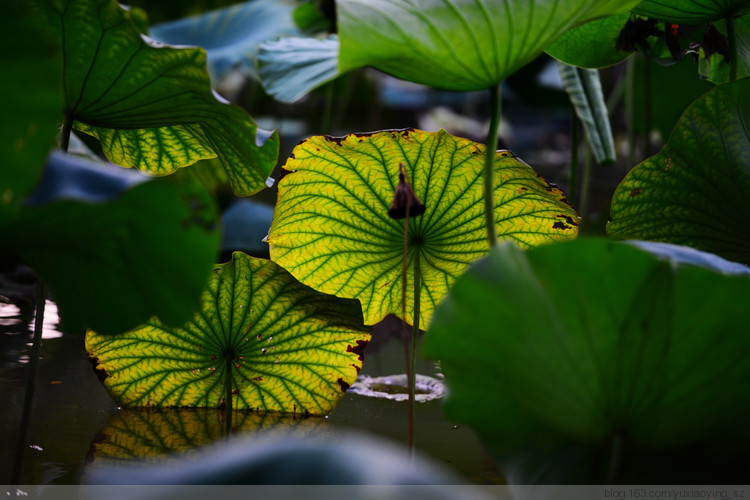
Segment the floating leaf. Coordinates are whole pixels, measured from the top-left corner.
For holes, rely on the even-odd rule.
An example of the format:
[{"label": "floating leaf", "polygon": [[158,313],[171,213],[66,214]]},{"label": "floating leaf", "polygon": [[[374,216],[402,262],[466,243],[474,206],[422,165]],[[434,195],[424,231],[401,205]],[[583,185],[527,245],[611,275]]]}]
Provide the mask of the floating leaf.
[{"label": "floating leaf", "polygon": [[153,39],[167,44],[199,46],[204,48],[208,56],[208,69],[214,78],[219,79],[232,69],[238,67],[252,74],[256,74],[256,63],[260,42],[284,36],[295,36],[303,35],[292,18],[297,4],[294,0],[252,0],[197,15],[151,26],[149,34]]},{"label": "floating leaf", "polygon": [[64,65],[65,113],[75,120],[74,127],[99,139],[108,158],[121,166],[137,168],[156,175],[165,175],[201,159],[218,157],[226,170],[234,191],[239,195],[249,195],[263,188],[270,172],[274,168],[278,152],[278,136],[259,129],[246,111],[221,99],[211,91],[209,78],[205,66],[205,52],[199,48],[175,48],[158,43],[141,34],[126,12],[113,0],[33,0],[38,15],[62,46]]},{"label": "floating leaf", "polygon": [[603,0],[593,2],[582,0],[566,0],[551,2],[532,0],[494,0],[483,2],[442,0],[430,2],[417,2],[405,0],[340,0],[336,2],[338,30],[341,46],[339,69],[342,73],[358,67],[371,66],[400,78],[438,88],[463,91],[487,89],[495,85],[536,57],[554,40],[569,29],[583,22],[612,14],[628,12],[639,1]]},{"label": "floating leaf", "polygon": [[620,33],[630,17],[630,13],[623,13],[588,22],[565,32],[544,50],[551,56],[567,64],[583,68],[602,68],[616,64],[626,59],[633,52],[628,52],[617,50],[616,45]]},{"label": "floating leaf", "polygon": [[[104,427],[98,433],[99,439],[92,444],[92,462],[94,466],[105,466],[150,463],[162,465],[193,460],[199,462],[204,457],[198,447],[204,446],[218,439],[226,437],[225,414],[223,410],[207,408],[149,408],[119,412],[111,416]],[[278,434],[302,437],[313,434],[325,440],[326,419],[319,418],[302,418],[276,414],[234,411],[232,417],[232,434],[241,434],[246,437]]]},{"label": "floating leaf", "polygon": [[52,42],[39,28],[34,18],[27,13],[21,2],[10,2],[3,6],[4,10],[0,23],[0,67],[5,77],[0,80],[0,98],[3,111],[0,117],[0,195],[0,224],[11,218],[18,209],[24,196],[30,192],[36,184],[49,151],[54,143],[62,101],[62,89],[57,79],[60,68]]},{"label": "floating leaf", "polygon": [[564,87],[568,94],[578,117],[583,123],[587,138],[597,161],[600,165],[613,163],[616,158],[613,135],[610,125],[608,111],[602,90],[598,70],[581,68],[558,62],[558,67]]},{"label": "floating leaf", "polygon": [[[430,333],[424,340],[423,354],[440,360],[448,388],[445,410],[450,419],[471,425],[499,456],[509,458],[517,452],[528,455],[562,444],[582,444],[600,450],[596,464],[602,472],[602,448],[616,440],[614,465],[636,466],[627,453],[658,452],[716,438],[715,445],[749,439],[746,427],[750,398],[746,305],[750,299],[750,277],[722,275],[707,269],[666,261],[625,243],[601,239],[584,239],[521,251],[509,244],[499,246],[458,279],[435,313]],[[567,454],[568,460],[581,458],[576,454]]]},{"label": "floating leaf", "polygon": [[735,15],[746,12],[750,5],[750,1],[746,0],[644,0],[633,9],[635,13],[667,22],[692,25],[723,18],[729,15]]},{"label": "floating leaf", "polygon": [[261,44],[258,59],[259,75],[264,87],[269,94],[279,101],[290,103],[299,99],[315,88],[339,76],[338,67],[339,43],[337,35],[333,34],[324,39],[310,38],[284,38],[274,41],[268,41]]},{"label": "floating leaf", "polygon": [[[401,314],[401,277],[404,236],[403,221],[390,218],[388,213],[399,178],[399,164],[404,162],[413,190],[426,208],[424,214],[409,220],[408,295],[413,297],[413,261],[419,257],[421,281],[421,318],[428,323],[435,305],[471,261],[486,253],[489,247],[484,220],[483,183],[484,145],[441,132],[433,133],[410,129],[335,137],[317,136],[301,142],[295,149],[284,167],[289,173],[280,181],[278,199],[268,240],[271,258],[304,283],[326,293],[360,299],[366,324],[374,324],[390,313]],[[559,189],[549,185],[528,166],[509,151],[498,151],[494,198],[498,236],[527,247],[576,236],[578,217]],[[412,321],[412,304],[409,300],[406,320]]]},{"label": "floating leaf", "polygon": [[613,198],[608,234],[615,237],[659,241],[685,245],[717,254],[728,259],[750,264],[750,208],[746,196],[750,189],[750,134],[746,125],[750,120],[750,79],[743,79],[720,86],[707,93],[688,108],[676,126],[668,142],[660,152],[634,167],[618,187]]},{"label": "floating leaf", "polygon": [[105,337],[89,331],[86,338],[87,349],[113,398],[125,406],[175,406],[218,407],[225,404],[225,384],[231,383],[233,393],[232,408],[305,414],[322,414],[332,409],[355,379],[363,360],[363,349],[370,337],[362,325],[360,308],[357,302],[320,294],[297,282],[284,270],[272,262],[235,252],[230,262],[216,266],[204,295],[201,309],[191,321],[179,328],[171,328],[153,320],[133,330],[114,337]]},{"label": "floating leaf", "polygon": [[106,334],[123,332],[156,315],[169,324],[180,324],[191,316],[198,301],[216,256],[221,233],[216,228],[217,214],[213,201],[204,191],[185,187],[160,179],[150,179],[140,174],[98,162],[94,163],[58,152],[51,156],[39,188],[15,219],[3,229],[2,248],[17,254],[39,274],[58,304],[62,329],[67,332],[83,333],[87,328],[94,328]]}]

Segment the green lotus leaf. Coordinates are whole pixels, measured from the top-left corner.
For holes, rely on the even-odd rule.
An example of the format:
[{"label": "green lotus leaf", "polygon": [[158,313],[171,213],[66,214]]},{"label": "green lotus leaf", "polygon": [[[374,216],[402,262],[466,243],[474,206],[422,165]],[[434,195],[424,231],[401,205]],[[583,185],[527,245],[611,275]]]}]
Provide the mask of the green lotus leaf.
[{"label": "green lotus leaf", "polygon": [[116,401],[125,406],[192,407],[219,407],[226,404],[225,392],[231,383],[233,408],[301,414],[322,414],[332,409],[356,377],[363,360],[362,351],[370,337],[363,325],[358,302],[320,294],[299,283],[283,269],[272,262],[235,252],[230,262],[216,266],[203,296],[201,309],[190,321],[179,328],[171,328],[155,320],[116,337],[106,337],[90,331],[86,337],[86,348],[95,363],[105,386]]},{"label": "green lotus leaf", "polygon": [[113,0],[34,0],[31,4],[36,7],[38,16],[62,46],[65,113],[74,120],[74,127],[99,139],[108,158],[121,166],[135,168],[157,175],[165,175],[201,159],[218,157],[226,170],[233,189],[239,195],[250,195],[262,189],[269,174],[274,167],[278,152],[278,136],[259,129],[250,116],[240,108],[225,101],[212,92],[206,66],[206,55],[203,49],[192,47],[177,48],[158,43],[141,34],[127,12]]},{"label": "green lotus leaf", "polygon": [[625,13],[638,4],[637,0],[602,0],[594,2],[583,0],[564,0],[553,2],[533,0],[493,0],[482,2],[471,0],[340,0],[336,2],[338,32],[341,45],[338,67],[341,73],[358,67],[371,66],[399,78],[443,89],[463,91],[487,89],[495,85],[539,55],[550,43],[569,29],[589,20],[613,14]]},{"label": "green lotus leaf", "polygon": [[[410,129],[335,137],[317,136],[303,141],[294,149],[284,168],[288,172],[279,183],[278,199],[268,240],[271,258],[302,282],[323,292],[361,300],[366,324],[374,324],[390,313],[401,315],[402,266],[405,222],[388,217],[399,175],[399,164],[404,163],[415,194],[426,207],[425,213],[409,220],[407,296],[413,297],[414,281],[413,264],[418,257],[420,264],[421,319],[427,324],[435,306],[469,263],[489,250],[484,218],[483,181],[484,145],[453,136],[442,130],[436,133]],[[511,239],[526,247],[576,237],[578,217],[559,189],[549,185],[528,166],[509,151],[498,151],[494,193],[497,233],[500,238]],[[413,321],[413,305],[407,300],[406,321]]]},{"label": "green lotus leaf", "polygon": [[746,264],[750,263],[750,207],[747,202],[746,193],[750,192],[750,133],[746,125],[750,120],[750,78],[715,87],[690,106],[677,124],[668,142],[660,152],[634,167],[616,189],[611,206],[611,220],[607,227],[608,234],[614,237],[650,240],[680,244],[717,254],[725,258]]},{"label": "green lotus leaf", "polygon": [[548,438],[595,447],[620,442],[615,454],[625,452],[613,463],[628,465],[628,451],[662,451],[713,438],[749,439],[746,424],[750,403],[747,321],[746,303],[750,298],[750,276],[728,275],[652,255],[629,244],[603,239],[582,239],[522,251],[510,244],[501,245],[475,264],[456,282],[436,311],[430,333],[424,340],[423,351],[428,358],[440,359],[448,388],[445,410],[450,419],[471,425],[498,455],[507,457],[533,442],[534,452],[560,444]]},{"label": "green lotus leaf", "polygon": [[583,68],[602,68],[616,64],[626,59],[632,53],[616,50],[616,43],[621,31],[630,17],[630,13],[623,13],[591,21],[567,31],[558,38],[544,50],[551,56],[567,64]]},{"label": "green lotus leaf", "polygon": [[[200,460],[203,455],[201,451],[196,449],[226,436],[225,414],[223,410],[208,408],[147,408],[138,410],[132,409],[113,414],[98,434],[99,439],[92,443],[92,465],[121,465],[151,463],[165,464],[176,463],[191,459]],[[327,420],[320,418],[300,418],[277,413],[259,413],[243,411],[233,411],[231,433],[246,436],[255,435],[266,437],[276,434],[304,437],[314,434],[324,440]]]},{"label": "green lotus leaf", "polygon": [[746,0],[645,0],[634,7],[633,12],[645,16],[659,19],[666,22],[691,25],[698,24],[708,21],[713,21],[731,15],[736,15],[746,12],[750,5],[750,1]]},{"label": "green lotus leaf", "polygon": [[60,66],[54,45],[24,8],[21,2],[8,2],[0,22],[0,66],[5,77],[0,80],[0,98],[3,111],[0,117],[0,197],[0,224],[11,218],[18,209],[22,199],[33,189],[43,168],[45,159],[54,144],[62,102],[62,88],[57,78]]},{"label": "green lotus leaf", "polygon": [[37,272],[57,302],[62,330],[71,333],[83,333],[88,328],[95,328],[104,334],[119,333],[134,327],[155,315],[170,324],[180,324],[192,316],[216,257],[221,235],[217,228],[218,214],[213,200],[203,189],[175,183],[165,179],[150,179],[138,173],[99,162],[94,164],[80,158],[56,152],[51,156],[39,187],[11,223],[3,227],[3,237],[0,248],[15,253]]}]

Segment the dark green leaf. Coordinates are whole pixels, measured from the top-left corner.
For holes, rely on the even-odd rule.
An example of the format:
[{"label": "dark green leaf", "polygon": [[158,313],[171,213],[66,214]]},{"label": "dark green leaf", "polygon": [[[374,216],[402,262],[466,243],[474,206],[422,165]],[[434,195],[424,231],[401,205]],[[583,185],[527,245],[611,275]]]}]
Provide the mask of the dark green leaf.
[{"label": "dark green leaf", "polygon": [[602,68],[616,64],[627,58],[632,52],[619,51],[615,46],[621,31],[631,16],[627,13],[623,13],[588,22],[565,32],[544,50],[551,56],[567,64],[583,68]]},{"label": "dark green leaf", "polygon": [[644,0],[632,11],[641,15],[658,19],[665,22],[692,25],[723,18],[729,15],[735,15],[745,12],[750,6],[750,1],[746,0]]},{"label": "dark green leaf", "polygon": [[371,338],[363,324],[359,302],[321,294],[299,283],[286,271],[272,262],[235,252],[230,262],[216,266],[204,294],[199,312],[181,327],[169,327],[158,321],[151,320],[135,329],[116,336],[103,336],[91,331],[86,335],[86,348],[104,379],[104,385],[116,401],[125,406],[141,406],[220,407],[226,404],[226,389],[231,384],[232,408],[302,414],[322,414],[331,410],[356,378],[363,361],[363,348]]},{"label": "dark green leaf", "polygon": [[[471,425],[499,456],[510,456],[524,447],[528,456],[558,443],[548,438],[555,435],[564,443],[598,447],[619,439],[621,450],[659,451],[720,437],[730,440],[750,438],[745,426],[750,406],[750,370],[746,304],[750,298],[750,277],[724,275],[699,267],[673,264],[627,244],[601,239],[581,239],[522,251],[510,244],[501,245],[460,277],[436,311],[431,329],[423,344],[425,356],[441,360],[448,390],[445,411],[451,419]],[[627,454],[618,462],[627,464]]]},{"label": "dark green leaf", "polygon": [[226,170],[232,186],[238,195],[248,195],[262,189],[269,174],[275,165],[278,149],[278,137],[258,128],[250,116],[241,109],[224,101],[212,92],[205,66],[206,53],[200,48],[175,48],[158,43],[141,34],[126,12],[113,0],[32,0],[37,14],[62,45],[65,112],[75,120],[75,127],[100,139],[107,157],[121,166],[137,168],[158,175],[164,175],[201,159],[218,157]]},{"label": "dark green leaf", "polygon": [[4,11],[0,21],[0,67],[4,76],[0,81],[0,165],[0,225],[9,220],[18,209],[24,196],[32,190],[42,170],[46,156],[53,145],[62,107],[62,89],[58,78],[60,66],[52,40],[38,27],[34,17],[28,14],[22,2],[11,1],[3,6]]},{"label": "dark green leaf", "polygon": [[687,109],[675,128],[669,141],[660,152],[635,167],[618,187],[613,197],[608,234],[618,238],[631,238],[667,242],[690,246],[717,254],[728,259],[750,264],[750,206],[746,200],[750,189],[750,132],[747,125],[750,121],[750,78],[717,87],[703,96]]},{"label": "dark green leaf", "polygon": [[[3,229],[3,249],[15,252],[34,268],[49,288],[58,305],[63,331],[82,333],[87,328],[95,328],[103,333],[118,333],[133,327],[154,315],[171,324],[180,324],[192,315],[216,256],[220,234],[215,226],[217,215],[212,199],[203,191],[187,189],[164,180],[129,179],[139,174],[103,164],[89,166],[85,161],[57,153],[45,172],[45,177],[55,175],[58,182],[53,189],[41,189],[34,201],[42,205],[25,206],[16,218]],[[54,168],[59,162],[61,170]]]}]

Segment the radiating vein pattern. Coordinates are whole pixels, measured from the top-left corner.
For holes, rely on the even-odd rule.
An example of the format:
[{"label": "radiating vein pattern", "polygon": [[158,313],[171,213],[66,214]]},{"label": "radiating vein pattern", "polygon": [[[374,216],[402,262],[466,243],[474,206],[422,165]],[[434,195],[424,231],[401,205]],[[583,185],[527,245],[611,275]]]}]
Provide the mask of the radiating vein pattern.
[{"label": "radiating vein pattern", "polygon": [[339,68],[341,72],[368,65],[403,79],[450,90],[482,90],[492,87],[540,54],[550,43],[567,30],[585,21],[612,14],[625,13],[638,4],[637,0],[601,0],[594,2],[583,0],[557,0],[553,1],[525,0],[338,0],[336,4],[340,45]]},{"label": "radiating vein pattern", "polygon": [[679,244],[714,253],[731,260],[750,264],[750,232],[747,227],[750,216],[750,127],[750,81],[744,79],[714,88],[688,108],[677,124],[667,144],[660,152],[633,168],[618,187],[613,198],[608,234],[615,237],[641,239]]},{"label": "radiating vein pattern", "polygon": [[157,175],[165,175],[202,159],[217,157],[225,168],[234,191],[239,195],[253,194],[263,188],[266,179],[275,165],[278,152],[278,137],[260,129],[244,110],[225,101],[212,92],[206,65],[206,51],[197,47],[172,47],[155,42],[139,32],[128,13],[113,0],[33,0],[32,4],[46,17],[48,26],[61,43],[64,63],[63,74],[67,115],[74,119],[74,127],[99,139],[108,158],[121,166],[136,168]]},{"label": "radiating vein pattern", "polygon": [[[433,309],[466,266],[488,250],[484,213],[482,175],[485,150],[484,145],[452,136],[444,131],[434,133],[408,129],[336,137],[316,136],[301,142],[294,150],[284,168],[288,172],[279,183],[279,195],[268,240],[272,259],[288,270],[300,281],[322,292],[361,300],[366,324],[374,324],[390,313],[401,314],[401,300],[404,222],[387,216],[398,181],[399,164],[405,164],[414,191],[426,208],[424,214],[409,220],[407,296],[413,297],[413,261],[419,255],[421,283],[421,320],[428,322]],[[576,238],[578,217],[559,189],[548,184],[529,167],[508,151],[498,151],[497,156],[495,195],[497,231],[500,237],[513,240],[524,248],[558,240]],[[407,303],[407,321],[412,321],[412,305]]]},{"label": "radiating vein pattern", "polygon": [[216,267],[202,301],[201,309],[192,320],[180,328],[168,327],[155,320],[119,336],[102,336],[90,331],[86,338],[87,349],[112,396],[124,406],[189,407],[219,407],[225,405],[227,377],[231,378],[234,408],[302,414],[321,414],[331,410],[355,378],[362,365],[362,350],[370,337],[362,323],[360,305],[355,301],[324,295],[299,283],[288,273],[272,262],[235,252],[231,261]]}]

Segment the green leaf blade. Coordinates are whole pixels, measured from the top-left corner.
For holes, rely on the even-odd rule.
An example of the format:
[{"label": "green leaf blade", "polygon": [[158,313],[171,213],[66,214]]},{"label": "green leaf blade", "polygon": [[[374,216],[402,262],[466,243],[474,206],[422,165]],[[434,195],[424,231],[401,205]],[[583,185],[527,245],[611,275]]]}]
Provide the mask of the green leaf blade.
[{"label": "green leaf blade", "polygon": [[[729,276],[706,269],[662,260],[627,244],[600,239],[584,239],[521,251],[504,244],[476,263],[458,280],[435,314],[430,334],[425,339],[424,354],[441,361],[449,391],[445,409],[450,418],[472,425],[500,457],[512,457],[520,448],[527,455],[529,441],[536,446],[550,445],[549,435],[568,445],[600,446],[619,435],[626,453],[643,448],[656,452],[724,435],[748,438],[744,424],[747,408],[747,386],[743,381],[750,373],[750,364],[740,358],[749,346],[742,303],[749,297],[748,276]],[[709,312],[721,309],[722,315]]]},{"label": "green leaf blade", "polygon": [[[414,192],[427,208],[424,214],[410,219],[409,269],[418,252],[420,256],[422,319],[428,323],[432,311],[453,281],[469,263],[484,254],[489,248],[484,224],[482,175],[485,149],[483,145],[449,135],[444,131],[432,133],[409,129],[346,136],[340,138],[319,136],[305,140],[296,147],[285,167],[289,171],[279,184],[279,196],[268,240],[272,259],[287,269],[301,281],[326,293],[361,299],[366,324],[373,324],[389,313],[400,313],[404,221],[389,218],[387,214],[397,185],[399,164],[405,163]],[[565,203],[562,191],[547,184],[529,167],[508,151],[498,151],[497,158],[495,195],[497,232],[500,238],[511,239],[524,247],[575,237],[577,233],[577,214]],[[413,296],[413,272],[409,271],[407,296]],[[407,304],[407,320],[411,321],[412,305]]]},{"label": "green leaf blade", "polygon": [[660,152],[635,167],[619,185],[613,198],[611,220],[607,228],[608,234],[617,238],[632,238],[680,244],[711,252],[737,262],[750,263],[750,240],[748,236],[747,220],[750,215],[745,193],[750,189],[750,173],[746,167],[750,162],[750,134],[747,127],[748,120],[750,79],[745,79],[720,86],[707,93],[688,108],[676,126],[668,143]]},{"label": "green leaf blade", "polygon": [[159,321],[150,321],[141,327],[116,337],[105,337],[92,332],[87,335],[87,349],[97,363],[97,369],[107,373],[104,383],[115,399],[127,406],[219,407],[225,404],[225,379],[230,376],[234,394],[232,408],[303,414],[322,414],[332,409],[355,378],[362,365],[362,350],[370,337],[361,324],[361,312],[357,303],[319,294],[298,283],[284,270],[271,262],[235,253],[231,262],[216,267],[204,296],[201,311],[181,328],[166,327]]},{"label": "green leaf blade", "polygon": [[443,89],[464,91],[489,89],[539,55],[550,43],[567,30],[590,19],[628,11],[639,2],[565,0],[561,2],[546,2],[518,0],[495,0],[487,2],[452,1],[422,2],[376,0],[343,0],[336,3],[338,28],[341,44],[339,72],[369,65],[399,78]]}]

